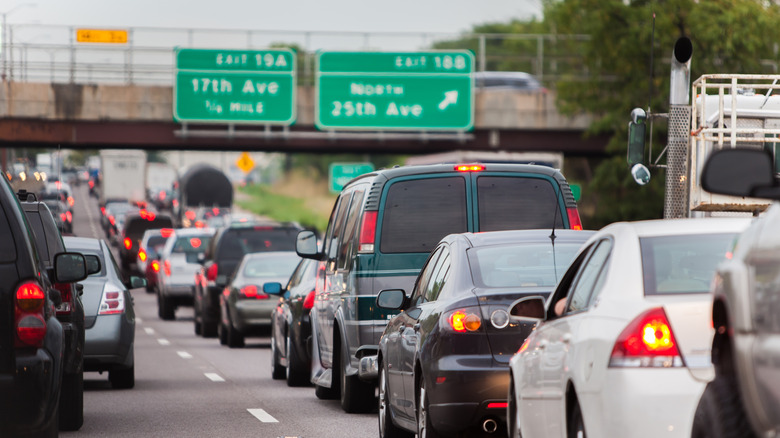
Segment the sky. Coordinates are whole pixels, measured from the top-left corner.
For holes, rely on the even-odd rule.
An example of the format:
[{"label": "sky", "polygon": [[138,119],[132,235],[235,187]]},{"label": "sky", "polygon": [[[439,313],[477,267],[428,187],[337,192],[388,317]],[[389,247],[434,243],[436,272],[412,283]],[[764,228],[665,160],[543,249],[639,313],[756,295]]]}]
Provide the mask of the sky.
[{"label": "sky", "polygon": [[514,19],[527,19],[540,14],[540,0],[300,0],[111,0],[5,0],[0,3],[0,14],[7,13],[8,24],[50,24],[93,27],[97,28],[154,27],[281,30],[288,31],[330,31],[459,33],[469,31],[473,25],[488,22],[504,22]]}]

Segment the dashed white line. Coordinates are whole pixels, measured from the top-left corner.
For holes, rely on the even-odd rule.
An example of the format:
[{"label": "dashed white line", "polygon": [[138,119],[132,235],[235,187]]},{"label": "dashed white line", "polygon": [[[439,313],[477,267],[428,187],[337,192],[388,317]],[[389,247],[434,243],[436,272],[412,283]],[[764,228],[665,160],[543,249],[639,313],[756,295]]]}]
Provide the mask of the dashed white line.
[{"label": "dashed white line", "polygon": [[256,417],[260,421],[264,423],[278,423],[279,421],[265,411],[265,410],[257,408],[259,409],[247,409],[249,413]]},{"label": "dashed white line", "polygon": [[160,345],[164,345],[165,346],[170,345],[170,341],[169,341],[166,339],[162,338],[158,338],[157,340]]},{"label": "dashed white line", "polygon": [[137,324],[142,324],[143,322],[143,321],[140,317],[136,317],[135,320]]},{"label": "dashed white line", "polygon": [[149,327],[145,327],[144,330],[147,334],[152,335],[156,332],[155,331],[153,328]]},{"label": "dashed white line", "polygon": [[223,382],[226,380],[219,375],[215,373],[204,373],[205,376],[209,379],[214,382]]},{"label": "dashed white line", "polygon": [[177,354],[181,357],[185,359],[191,359],[193,356],[185,351],[177,351]]}]

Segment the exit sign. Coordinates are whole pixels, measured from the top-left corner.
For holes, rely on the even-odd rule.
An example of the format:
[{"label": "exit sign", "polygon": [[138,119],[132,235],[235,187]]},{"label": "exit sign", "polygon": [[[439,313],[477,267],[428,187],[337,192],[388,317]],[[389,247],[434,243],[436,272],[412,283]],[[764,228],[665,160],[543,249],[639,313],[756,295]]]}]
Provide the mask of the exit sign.
[{"label": "exit sign", "polygon": [[179,122],[264,124],[291,125],[295,120],[296,68],[295,51],[286,49],[251,50],[229,49],[199,49],[177,48],[175,52],[176,64],[173,110],[174,119]]},{"label": "exit sign", "polygon": [[474,106],[473,83],[474,59],[470,51],[386,52],[346,52],[324,51],[317,54],[315,124],[321,130],[347,129],[356,130],[439,130],[462,131],[472,129],[474,121]]},{"label": "exit sign", "polygon": [[339,193],[348,182],[354,178],[363,174],[371,172],[374,170],[373,164],[367,162],[365,163],[333,163],[330,165],[329,180],[329,188],[332,193]]}]

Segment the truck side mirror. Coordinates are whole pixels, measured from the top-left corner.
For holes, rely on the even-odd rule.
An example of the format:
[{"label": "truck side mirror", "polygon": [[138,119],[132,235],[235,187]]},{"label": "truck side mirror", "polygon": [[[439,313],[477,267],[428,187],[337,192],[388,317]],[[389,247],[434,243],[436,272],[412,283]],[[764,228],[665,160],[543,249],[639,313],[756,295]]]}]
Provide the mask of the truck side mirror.
[{"label": "truck side mirror", "polygon": [[628,125],[628,140],[627,159],[629,166],[633,167],[636,164],[642,164],[645,150],[646,123],[647,117],[646,112],[640,108],[634,108],[631,113],[631,120]]}]

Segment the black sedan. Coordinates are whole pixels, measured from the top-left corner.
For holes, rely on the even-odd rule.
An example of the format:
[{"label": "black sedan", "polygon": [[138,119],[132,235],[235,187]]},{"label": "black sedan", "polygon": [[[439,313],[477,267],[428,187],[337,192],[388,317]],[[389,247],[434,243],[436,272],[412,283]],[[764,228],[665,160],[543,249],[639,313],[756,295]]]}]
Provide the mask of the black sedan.
[{"label": "black sedan", "polygon": [[511,323],[506,308],[521,297],[533,295],[549,295],[581,246],[593,232],[549,229],[455,234],[447,236],[438,244],[418,276],[410,298],[400,289],[383,290],[377,295],[377,307],[403,311],[391,319],[381,337],[378,355],[361,357],[360,376],[364,379],[379,378],[379,427],[381,436],[402,436],[415,434],[424,437],[465,433],[469,436],[494,433],[505,427],[506,397],[509,385],[508,362],[534,327],[532,325]]},{"label": "black sedan", "polygon": [[[303,386],[308,384],[311,365],[311,350],[310,345],[312,333],[310,315],[310,311],[314,303],[317,269],[321,262],[310,259],[301,259],[285,288],[272,316],[272,332],[271,336],[272,360],[272,377],[277,380],[286,378],[288,386]],[[271,293],[281,290],[281,283],[266,283],[263,290],[267,293]]]}]

